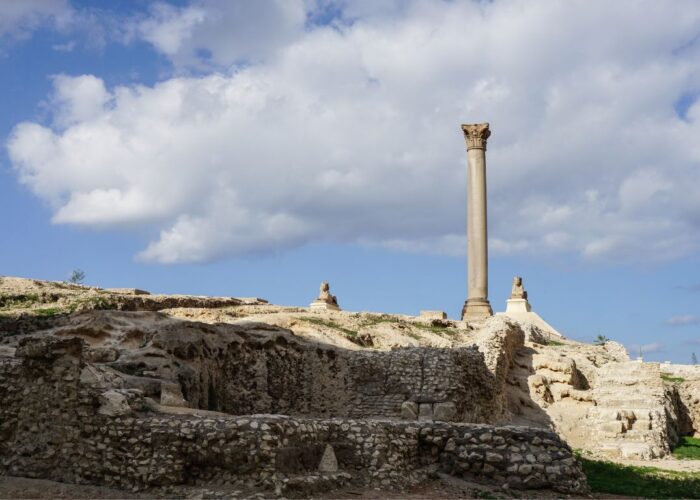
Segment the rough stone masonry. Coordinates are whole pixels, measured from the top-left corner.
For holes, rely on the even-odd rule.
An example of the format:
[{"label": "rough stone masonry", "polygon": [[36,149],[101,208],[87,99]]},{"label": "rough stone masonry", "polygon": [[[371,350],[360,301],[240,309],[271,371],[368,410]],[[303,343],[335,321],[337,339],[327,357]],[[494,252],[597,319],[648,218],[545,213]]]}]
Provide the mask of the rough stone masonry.
[{"label": "rough stone masonry", "polygon": [[[283,495],[300,495],[345,484],[403,487],[425,478],[427,474],[438,471],[515,488],[551,488],[564,492],[581,492],[586,490],[585,478],[569,447],[552,432],[532,428],[428,421],[406,421],[387,419],[317,418],[270,415],[236,416],[183,408],[179,412],[169,411],[145,397],[142,390],[120,386],[122,379],[112,369],[86,361],[86,344],[80,338],[23,338],[14,358],[4,357],[0,363],[0,472],[7,474],[136,489],[181,484],[230,484]],[[318,472],[320,460],[329,444],[337,459],[338,471]]]}]

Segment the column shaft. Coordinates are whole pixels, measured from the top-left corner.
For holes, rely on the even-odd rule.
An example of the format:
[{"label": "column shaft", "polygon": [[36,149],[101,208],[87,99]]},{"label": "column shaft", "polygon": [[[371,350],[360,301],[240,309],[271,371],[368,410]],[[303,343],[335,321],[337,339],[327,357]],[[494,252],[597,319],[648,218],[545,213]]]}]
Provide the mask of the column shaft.
[{"label": "column shaft", "polygon": [[483,149],[470,149],[468,153],[468,226],[467,230],[468,252],[468,299],[488,299],[488,264],[487,241],[487,211],[486,188],[485,155]]},{"label": "column shaft", "polygon": [[487,213],[486,168],[485,156],[486,140],[490,135],[489,124],[462,125],[467,145],[468,164],[467,207],[467,244],[468,275],[467,284],[468,294],[462,313],[462,318],[466,320],[490,317],[493,313],[488,298],[488,246]]}]

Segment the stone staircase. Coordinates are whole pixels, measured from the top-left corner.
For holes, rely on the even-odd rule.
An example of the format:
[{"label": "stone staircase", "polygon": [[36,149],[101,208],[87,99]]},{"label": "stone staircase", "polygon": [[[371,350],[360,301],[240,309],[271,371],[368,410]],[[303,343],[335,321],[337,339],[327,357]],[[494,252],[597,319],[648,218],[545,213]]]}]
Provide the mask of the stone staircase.
[{"label": "stone staircase", "polygon": [[594,407],[589,408],[586,420],[590,428],[590,437],[595,443],[595,448],[602,454],[614,457],[649,459],[664,456],[670,452],[669,443],[675,442],[675,409],[672,398],[662,381],[658,363],[631,362],[609,363],[600,368],[593,393]]}]

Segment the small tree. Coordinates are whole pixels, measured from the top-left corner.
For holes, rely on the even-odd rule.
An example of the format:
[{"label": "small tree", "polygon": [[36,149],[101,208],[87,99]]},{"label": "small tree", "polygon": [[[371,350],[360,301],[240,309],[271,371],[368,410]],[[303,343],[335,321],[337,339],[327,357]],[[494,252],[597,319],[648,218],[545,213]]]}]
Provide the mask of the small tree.
[{"label": "small tree", "polygon": [[693,365],[697,365],[698,361],[697,357],[695,352],[692,352],[691,357],[691,364]]},{"label": "small tree", "polygon": [[85,272],[79,269],[74,269],[69,279],[70,283],[77,284],[83,284],[85,277]]},{"label": "small tree", "polygon": [[594,345],[598,345],[600,346],[604,345],[611,340],[607,337],[603,335],[598,335],[594,341],[593,342]]}]

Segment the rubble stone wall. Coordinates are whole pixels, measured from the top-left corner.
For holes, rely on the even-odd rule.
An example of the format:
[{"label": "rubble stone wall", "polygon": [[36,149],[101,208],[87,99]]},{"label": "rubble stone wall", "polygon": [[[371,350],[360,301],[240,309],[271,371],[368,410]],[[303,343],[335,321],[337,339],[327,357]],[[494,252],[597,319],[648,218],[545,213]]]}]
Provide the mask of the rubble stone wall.
[{"label": "rubble stone wall", "polygon": [[[261,339],[250,337],[241,342],[231,342],[223,349],[193,353],[175,352],[184,362],[177,375],[185,397],[190,407],[236,414],[272,413],[302,416],[349,417],[357,418],[382,417],[400,418],[402,404],[407,401],[416,403],[425,418],[432,418],[437,413],[444,420],[489,423],[496,421],[495,378],[485,363],[483,355],[474,347],[446,349],[434,348],[401,348],[390,351],[355,351],[297,341],[292,336],[276,333]],[[450,411],[435,411],[441,406]]]},{"label": "rubble stone wall", "polygon": [[150,406],[139,390],[110,387],[109,370],[84,362],[81,339],[31,340],[17,350],[23,361],[2,357],[0,374],[0,473],[77,483],[109,485],[124,488],[140,488],[188,483],[247,483],[281,492],[293,492],[294,487],[317,475],[322,453],[330,444],[339,463],[335,474],[355,483],[404,486],[436,469],[486,482],[507,483],[515,488],[551,487],[564,492],[585,492],[585,477],[567,445],[553,433],[537,429],[440,422],[410,422],[391,420],[319,419],[267,415],[233,416],[188,410],[179,415],[149,411]]}]

